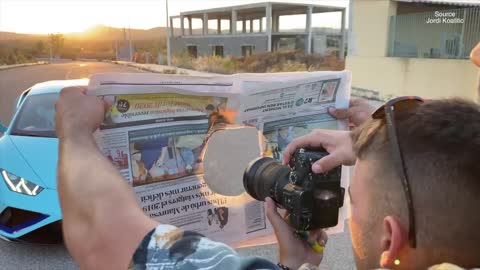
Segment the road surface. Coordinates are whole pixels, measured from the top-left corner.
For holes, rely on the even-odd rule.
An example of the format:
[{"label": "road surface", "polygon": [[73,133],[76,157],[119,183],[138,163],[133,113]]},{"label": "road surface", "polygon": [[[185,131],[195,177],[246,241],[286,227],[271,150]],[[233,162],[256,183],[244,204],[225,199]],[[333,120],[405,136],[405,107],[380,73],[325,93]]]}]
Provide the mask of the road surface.
[{"label": "road surface", "polygon": [[70,62],[63,63],[22,67],[0,71],[0,118],[2,123],[9,124],[13,111],[13,106],[15,99],[23,90],[27,89],[37,83],[52,80],[58,80],[75,79],[88,78],[89,74],[108,72],[142,72],[133,68],[101,62]]},{"label": "road surface", "polygon": [[[138,70],[123,66],[100,62],[71,62],[67,63],[63,63],[17,68],[8,70],[0,71],[0,118],[3,124],[9,124],[13,110],[13,104],[16,97],[24,90],[37,83],[52,80],[57,80],[87,78],[91,73],[112,72],[141,72]],[[78,268],[64,247],[59,245],[55,246],[47,246],[27,244],[17,244],[0,241],[0,269],[4,270],[31,269],[47,269],[51,270],[78,269]],[[351,249],[351,245],[348,234],[344,234],[334,235],[330,237],[322,264],[322,269],[347,270],[354,269],[353,259]],[[273,246],[268,246],[252,248],[247,248],[239,250],[240,254],[252,256],[263,256],[273,261],[277,261],[277,247]]]}]

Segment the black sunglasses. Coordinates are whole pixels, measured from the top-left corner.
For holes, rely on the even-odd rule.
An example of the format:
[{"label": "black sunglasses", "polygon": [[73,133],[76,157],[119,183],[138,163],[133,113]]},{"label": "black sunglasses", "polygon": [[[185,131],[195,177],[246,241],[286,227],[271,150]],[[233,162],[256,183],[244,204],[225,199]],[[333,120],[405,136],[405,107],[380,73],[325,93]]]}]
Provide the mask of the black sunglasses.
[{"label": "black sunglasses", "polygon": [[372,115],[372,119],[385,119],[387,128],[387,132],[392,154],[392,159],[402,182],[408,206],[409,224],[409,241],[413,249],[416,247],[416,238],[415,219],[413,203],[410,185],[402,150],[400,144],[395,121],[395,114],[399,114],[418,106],[424,102],[423,98],[412,96],[408,96],[406,97],[400,97],[389,100],[388,102],[376,110]]}]

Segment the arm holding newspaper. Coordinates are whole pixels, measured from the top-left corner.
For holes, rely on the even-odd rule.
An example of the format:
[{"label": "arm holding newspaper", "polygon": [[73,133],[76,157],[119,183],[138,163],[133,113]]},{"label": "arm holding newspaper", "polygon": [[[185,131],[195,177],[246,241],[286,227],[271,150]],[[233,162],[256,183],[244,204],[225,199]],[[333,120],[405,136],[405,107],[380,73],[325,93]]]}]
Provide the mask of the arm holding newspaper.
[{"label": "arm holding newspaper", "polygon": [[79,264],[82,269],[126,269],[138,244],[147,233],[155,227],[158,223],[146,217],[138,206],[132,190],[125,182],[118,172],[100,152],[96,145],[92,134],[103,120],[104,110],[104,103],[96,97],[89,97],[84,94],[85,89],[65,89],[61,92],[60,100],[57,104],[56,128],[60,143],[58,179],[58,188],[63,217],[63,229],[65,242],[72,256]]},{"label": "arm holding newspaper", "polygon": [[81,269],[126,269],[130,266],[134,269],[143,269],[152,262],[159,269],[232,269],[236,270],[247,269],[279,269],[277,265],[263,259],[254,257],[250,258],[238,256],[233,249],[224,244],[212,241],[195,232],[185,231],[170,225],[163,225],[147,217],[139,206],[132,190],[109,161],[100,152],[92,135],[103,120],[105,104],[98,97],[85,96],[85,89],[69,88],[63,90],[57,103],[56,128],[60,143],[58,174],[58,188],[63,218],[63,231],[67,248]]},{"label": "arm holding newspaper", "polygon": [[[181,269],[191,269],[188,265],[197,264],[198,268],[209,266],[209,258],[221,256],[222,263],[217,265],[219,269],[227,265],[236,269],[244,269],[253,266],[269,269],[278,269],[274,264],[259,258],[242,258],[226,245],[213,242],[199,234],[181,230],[173,226],[160,224],[144,215],[138,204],[131,188],[107,159],[99,151],[92,134],[99,126],[103,120],[106,104],[96,97],[86,96],[84,88],[70,89],[62,90],[57,106],[56,128],[60,143],[58,181],[58,188],[63,217],[63,226],[66,244],[74,259],[85,269],[125,269],[130,265],[145,265],[152,257],[157,263],[174,264]],[[274,225],[280,245],[281,263],[294,269],[305,263],[319,264],[324,254],[314,252],[301,240],[294,238],[294,233],[284,233],[289,227],[276,212],[273,204],[269,201],[267,210],[269,219]],[[335,166],[335,162],[353,163],[352,157],[348,150],[351,145],[349,132],[332,133],[318,130],[308,136],[293,141],[285,153],[291,152],[295,147],[322,145],[329,151],[334,158],[330,160],[330,166]],[[328,241],[325,234],[321,230],[310,235],[323,246]],[[303,249],[302,256],[292,256],[299,251]],[[326,171],[328,166],[323,165]]]}]

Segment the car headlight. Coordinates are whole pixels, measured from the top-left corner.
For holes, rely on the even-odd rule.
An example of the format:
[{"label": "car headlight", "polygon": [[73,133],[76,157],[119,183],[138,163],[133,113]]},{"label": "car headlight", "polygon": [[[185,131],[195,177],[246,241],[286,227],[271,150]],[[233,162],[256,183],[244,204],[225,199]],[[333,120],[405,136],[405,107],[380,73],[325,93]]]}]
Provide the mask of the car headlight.
[{"label": "car headlight", "polygon": [[38,195],[44,188],[40,186],[30,182],[21,177],[15,175],[4,170],[1,170],[1,172],[2,176],[8,187],[11,191],[27,195],[34,196]]}]

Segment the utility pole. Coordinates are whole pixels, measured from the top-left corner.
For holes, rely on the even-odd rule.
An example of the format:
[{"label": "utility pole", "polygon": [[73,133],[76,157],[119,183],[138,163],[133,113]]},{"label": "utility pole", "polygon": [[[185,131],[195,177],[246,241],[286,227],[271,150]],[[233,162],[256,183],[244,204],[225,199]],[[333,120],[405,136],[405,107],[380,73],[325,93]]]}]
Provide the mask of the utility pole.
[{"label": "utility pole", "polygon": [[49,34],[48,36],[49,40],[48,39],[49,47],[49,63],[52,63],[52,48],[53,44],[52,40],[52,36],[51,35],[53,34]]},{"label": "utility pole", "polygon": [[132,61],[133,59],[133,52],[132,43],[131,28],[129,24],[129,57],[130,57],[129,61]]},{"label": "utility pole", "polygon": [[167,34],[167,65],[170,66],[171,66],[171,58],[170,41],[170,34],[171,36],[170,29],[169,21],[168,4],[168,0],[164,0],[166,1],[166,16]]},{"label": "utility pole", "polygon": [[115,45],[115,61],[118,61],[118,38],[116,38]]}]

